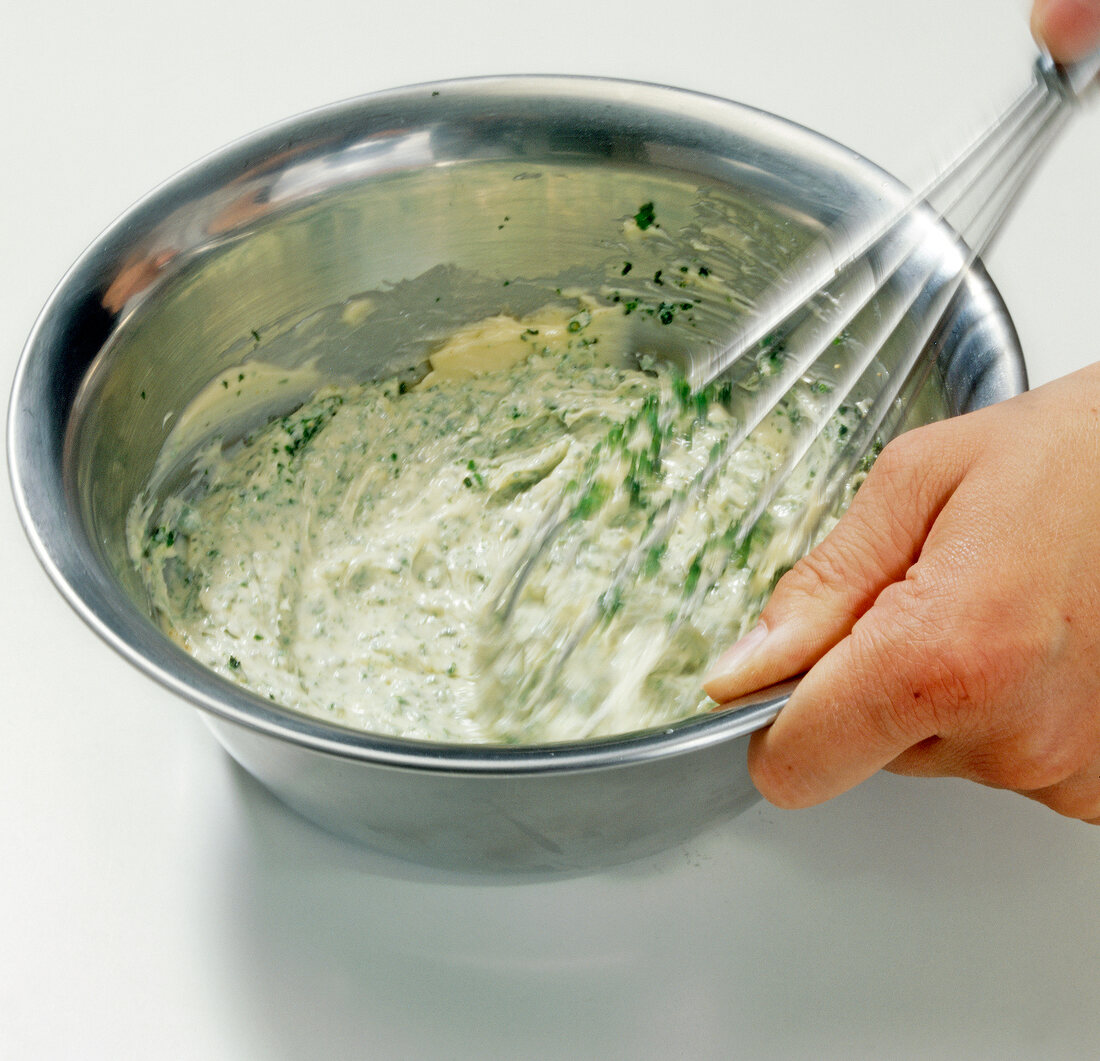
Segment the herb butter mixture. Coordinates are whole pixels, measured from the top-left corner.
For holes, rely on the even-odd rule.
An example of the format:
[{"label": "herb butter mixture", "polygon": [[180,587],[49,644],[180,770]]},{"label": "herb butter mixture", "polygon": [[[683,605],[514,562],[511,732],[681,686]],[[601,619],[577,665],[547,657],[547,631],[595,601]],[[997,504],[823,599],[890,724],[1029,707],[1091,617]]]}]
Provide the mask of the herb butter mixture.
[{"label": "herb butter mixture", "polygon": [[[393,380],[319,390],[305,405],[238,443],[208,446],[188,487],[155,502],[140,498],[130,517],[130,552],[168,633],[200,661],[274,702],[330,721],[378,733],[449,742],[536,742],[577,739],[660,725],[713,706],[700,692],[700,675],[713,655],[751,624],[775,578],[790,563],[815,475],[848,425],[836,418],[747,536],[742,524],[824,383],[805,380],[673,520],[670,532],[639,551],[648,531],[738,427],[729,384],[696,397],[665,374],[627,365],[622,311],[589,306],[580,310],[549,309],[529,319],[493,318],[459,332],[433,355],[429,374],[413,386]],[[546,539],[518,592],[506,581],[534,540]],[[511,591],[516,597],[506,619],[492,613]],[[582,633],[563,660],[570,632]]]}]

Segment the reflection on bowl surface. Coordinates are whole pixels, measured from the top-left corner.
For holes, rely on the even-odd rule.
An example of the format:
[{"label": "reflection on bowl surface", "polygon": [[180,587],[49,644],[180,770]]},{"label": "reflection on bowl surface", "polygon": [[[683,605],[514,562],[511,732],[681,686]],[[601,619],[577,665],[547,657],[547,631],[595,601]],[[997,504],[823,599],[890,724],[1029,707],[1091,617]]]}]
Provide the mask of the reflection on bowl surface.
[{"label": "reflection on bowl surface", "polygon": [[[371,734],[284,708],[206,667],[165,636],[127,547],[127,513],[155,474],[162,493],[179,487],[208,429],[236,438],[302,404],[323,380],[347,385],[424,376],[430,353],[456,331],[486,317],[525,318],[578,292],[652,306],[629,317],[628,349],[675,361],[718,346],[788,260],[841,214],[899,201],[902,190],[868,162],[806,130],[737,104],[654,86],[574,78],[502,78],[438,84],[382,93],[308,114],[233,144],[164,185],[108,230],[65,277],[33,329],[17,376],[9,420],[12,477],[18,504],[33,545],[64,596],[107,642],[158,681],[201,708],[228,751],[283,800],[322,825],[403,858],[475,871],[577,870],[627,860],[675,843],[755,801],[744,761],[752,709],[677,722],[660,730],[568,745],[513,747],[443,744]],[[1022,357],[1007,313],[983,271],[973,270],[936,338],[938,362],[915,416],[927,418],[987,404],[1023,389]],[[229,414],[223,404],[204,422],[196,396],[260,365],[283,382]],[[713,275],[680,299],[692,311],[661,315],[668,263]],[[660,204],[656,234],[633,219],[647,203]],[[156,462],[171,437],[173,461]]]}]

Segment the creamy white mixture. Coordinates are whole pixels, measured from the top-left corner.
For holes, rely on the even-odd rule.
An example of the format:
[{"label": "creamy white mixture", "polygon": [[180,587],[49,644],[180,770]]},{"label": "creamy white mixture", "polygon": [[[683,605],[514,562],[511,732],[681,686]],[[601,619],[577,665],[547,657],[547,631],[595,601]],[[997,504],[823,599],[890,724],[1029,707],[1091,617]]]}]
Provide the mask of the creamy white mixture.
[{"label": "creamy white mixture", "polygon": [[[844,422],[836,419],[746,541],[737,532],[822,384],[807,380],[727,461],[720,475],[673,522],[671,534],[640,552],[638,545],[670,499],[686,489],[737,425],[726,388],[703,400],[677,390],[667,375],[625,367],[621,311],[590,307],[548,310],[531,319],[494,318],[461,331],[432,356],[432,371],[415,385],[389,381],[318,390],[312,400],[240,443],[208,445],[188,486],[165,499],[139,499],[130,516],[130,551],[167,632],[203,663],[277,703],[331,721],[378,733],[452,742],[535,742],[575,739],[659,725],[712,706],[699,689],[700,674],[713,655],[751,624],[774,580],[790,562],[805,499]],[[505,622],[489,614],[531,541],[555,514],[560,524],[529,573]],[[576,630],[586,632],[562,667],[548,666]],[[265,378],[254,365],[232,377],[235,388]],[[623,559],[633,557],[638,572],[622,578]]]}]

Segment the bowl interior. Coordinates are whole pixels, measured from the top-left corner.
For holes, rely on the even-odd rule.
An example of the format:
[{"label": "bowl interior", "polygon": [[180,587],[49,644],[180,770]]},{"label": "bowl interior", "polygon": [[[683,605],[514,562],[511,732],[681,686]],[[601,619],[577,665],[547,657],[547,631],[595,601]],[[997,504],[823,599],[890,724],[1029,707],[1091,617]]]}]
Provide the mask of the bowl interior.
[{"label": "bowl interior", "polygon": [[[126,512],[151,478],[167,489],[185,474],[196,447],[213,432],[231,439],[305,400],[320,381],[354,381],[419,372],[433,346],[457,326],[499,313],[520,316],[584,293],[632,308],[631,347],[682,360],[721,347],[785,267],[836,218],[901,202],[904,190],[864,160],[810,132],[736,104],[652,86],[574,79],[529,78],[454,83],[381,94],[296,119],[228,148],[162,187],[107,232],[63,282],[35,328],[22,364],[12,408],[13,476],[28,530],[55,580],[86,618],[120,650],[160,680],[211,711],[304,740],[364,746],[328,724],[293,716],[206,671],[162,636],[126,549]],[[935,341],[936,365],[910,423],[956,413],[1023,389],[1022,357],[1006,311],[982,270],[974,269]],[[260,362],[275,371],[263,400],[214,402],[200,415],[184,412],[214,382],[228,392],[235,370]],[[651,203],[655,222],[642,230],[633,218]],[[156,463],[168,436],[177,440],[172,461]],[[660,312],[689,299],[692,313]]]}]

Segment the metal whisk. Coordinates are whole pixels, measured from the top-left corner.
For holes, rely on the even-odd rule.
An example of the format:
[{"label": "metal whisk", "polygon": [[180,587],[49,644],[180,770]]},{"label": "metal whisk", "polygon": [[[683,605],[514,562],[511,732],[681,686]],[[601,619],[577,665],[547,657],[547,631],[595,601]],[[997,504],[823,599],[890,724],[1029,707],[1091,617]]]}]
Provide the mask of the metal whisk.
[{"label": "metal whisk", "polygon": [[[556,634],[550,658],[537,669],[526,669],[521,657],[510,658],[506,627],[528,580],[562,530],[581,516],[597,472],[547,514],[492,600],[488,616],[495,632],[482,666],[498,674],[497,712],[514,717],[552,708],[550,692],[570,657],[599,624],[667,539],[683,514],[708,488],[735,452],[805,375],[842,340],[858,336],[815,415],[800,422],[785,458],[770,470],[750,508],[716,550],[717,560],[702,566],[672,618],[673,628],[686,622],[715,583],[727,558],[743,549],[770,504],[888,342],[901,348],[900,356],[839,447],[800,522],[791,560],[809,549],[857,471],[872,459],[875,446],[896,432],[934,361],[927,344],[971,265],[987,249],[1027,179],[1100,71],[1100,51],[1066,68],[1040,56],[1028,87],[976,140],[923,191],[886,216],[847,218],[820,237],[758,304],[757,310],[723,349],[690,365],[684,391],[697,395],[745,359],[760,358],[781,341],[785,354],[771,375],[756,375],[752,392],[739,411],[739,426],[714,450],[687,490],[668,497],[613,573],[606,588]],[[672,403],[653,412],[655,438],[676,412]],[[769,722],[787,698],[781,694],[770,699],[759,724]],[[942,237],[944,223],[959,236],[946,261]],[[590,732],[600,721],[598,707],[585,728]]]}]

